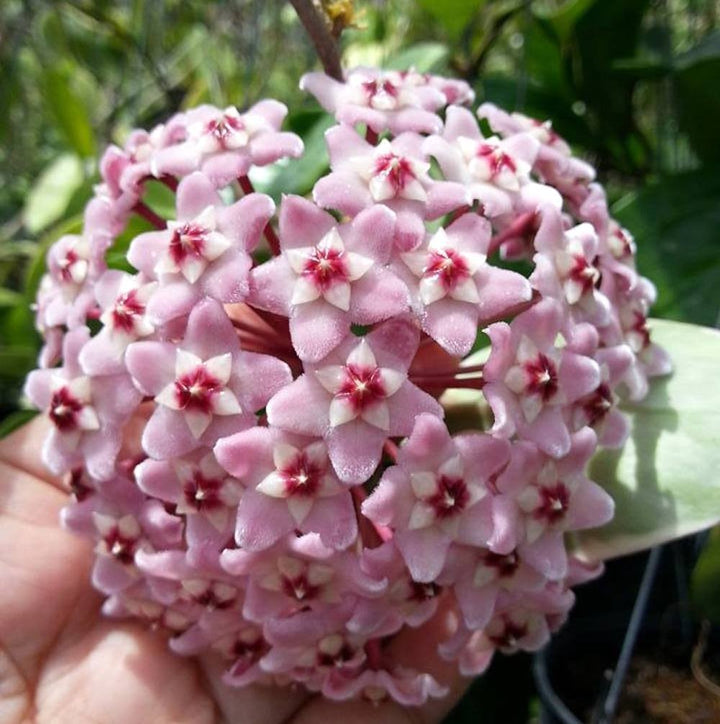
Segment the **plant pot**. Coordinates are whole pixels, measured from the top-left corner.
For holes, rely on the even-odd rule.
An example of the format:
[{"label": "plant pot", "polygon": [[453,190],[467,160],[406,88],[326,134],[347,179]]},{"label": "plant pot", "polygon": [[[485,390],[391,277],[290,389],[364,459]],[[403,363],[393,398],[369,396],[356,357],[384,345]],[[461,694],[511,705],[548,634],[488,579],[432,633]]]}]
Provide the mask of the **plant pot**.
[{"label": "plant pot", "polygon": [[[692,653],[698,642],[699,626],[691,617],[687,599],[687,581],[698,550],[697,538],[680,540],[661,549],[609,562],[605,576],[578,591],[578,602],[569,622],[534,659],[534,674],[542,705],[540,724],[567,724],[623,722],[650,722],[667,720],[648,718],[645,713],[634,718],[627,710],[637,692],[630,697],[622,693],[630,670],[634,682],[639,670],[640,679],[655,667],[658,676],[669,677],[671,672],[689,670]],[[707,637],[711,651],[717,645],[716,632]],[[720,707],[718,718],[696,719],[710,723],[720,721]],[[619,702],[625,711],[615,719]],[[680,719],[669,718],[675,724],[680,724]],[[633,691],[643,689],[633,683]],[[639,701],[638,711],[644,706]]]}]

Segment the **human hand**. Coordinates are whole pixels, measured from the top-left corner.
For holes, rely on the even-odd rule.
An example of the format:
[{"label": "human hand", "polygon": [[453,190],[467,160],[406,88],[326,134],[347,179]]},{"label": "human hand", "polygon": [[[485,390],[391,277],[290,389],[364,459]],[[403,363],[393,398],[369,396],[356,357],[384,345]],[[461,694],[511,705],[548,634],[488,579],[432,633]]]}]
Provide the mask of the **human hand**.
[{"label": "human hand", "polygon": [[0,442],[0,686],[0,721],[6,724],[25,722],[63,724],[148,722],[162,724],[224,722],[242,724],[312,724],[334,717],[346,724],[372,721],[376,724],[428,723],[440,721],[461,695],[468,682],[458,675],[456,666],[439,660],[435,647],[453,624],[453,613],[444,608],[420,630],[404,630],[392,644],[397,661],[409,665],[417,661],[440,682],[450,687],[449,697],[409,710],[391,701],[376,705],[364,701],[332,702],[296,688],[256,685],[232,690],[221,682],[222,662],[215,658],[183,659],[170,652],[163,637],[137,623],[106,620],[100,615],[101,596],[90,587],[91,545],[59,527],[59,512],[68,499],[63,483],[46,472],[40,458],[40,447],[47,433],[48,420],[39,417]]}]

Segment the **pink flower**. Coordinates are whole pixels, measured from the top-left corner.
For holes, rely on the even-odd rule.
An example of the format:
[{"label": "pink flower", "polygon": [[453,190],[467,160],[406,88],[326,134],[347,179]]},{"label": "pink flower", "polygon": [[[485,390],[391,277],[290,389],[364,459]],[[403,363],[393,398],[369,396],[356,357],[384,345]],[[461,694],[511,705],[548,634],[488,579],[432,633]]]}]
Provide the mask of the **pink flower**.
[{"label": "pink flower", "polygon": [[338,225],[332,216],[304,199],[291,196],[284,198],[280,213],[280,243],[283,254],[253,269],[251,301],[261,307],[290,318],[290,338],[299,357],[309,362],[317,362],[327,355],[345,339],[352,324],[369,325],[405,312],[408,307],[408,293],[406,287],[388,267],[395,225],[395,216],[384,207],[375,207],[362,212],[349,224]]},{"label": "pink flower", "polygon": [[305,533],[317,532],[324,545],[337,549],[345,549],[354,541],[357,534],[357,524],[352,500],[349,491],[340,483],[330,467],[326,446],[322,441],[303,439],[272,428],[254,428],[221,440],[215,447],[215,452],[222,465],[237,477],[245,481],[247,489],[237,510],[236,539],[239,546],[250,551],[260,550],[268,547],[295,530]]},{"label": "pink flower", "polygon": [[182,180],[177,191],[177,221],[167,221],[167,230],[144,233],[134,239],[128,253],[128,260],[149,279],[157,279],[160,284],[148,302],[148,312],[152,320],[163,322],[188,313],[201,298],[210,297],[224,303],[242,302],[248,291],[248,276],[252,261],[250,255],[257,245],[264,228],[274,211],[274,204],[268,196],[252,194],[229,206],[225,206],[207,177],[197,172]]},{"label": "pink flower", "polygon": [[490,326],[487,331],[493,343],[493,350],[484,369],[485,384],[483,392],[491,406],[495,417],[494,431],[506,438],[516,433],[534,442],[545,452],[559,458],[567,454],[570,448],[570,437],[562,412],[563,406],[576,401],[596,389],[600,382],[600,368],[593,359],[556,346],[557,336],[562,333],[563,322],[560,306],[547,299],[519,316],[510,325],[499,323]]},{"label": "pink flower", "polygon": [[413,579],[422,582],[429,582],[437,578],[445,563],[450,544],[455,541],[472,545],[485,545],[491,533],[489,509],[480,502],[487,495],[486,481],[506,464],[509,451],[508,442],[480,435],[469,435],[451,438],[443,422],[433,415],[421,415],[417,420],[411,435],[399,453],[396,466],[388,468],[376,489],[363,505],[363,513],[376,523],[392,527],[395,531],[394,540],[406,562]]},{"label": "pink flower", "polygon": [[76,466],[85,465],[92,476],[99,479],[109,478],[115,473],[115,459],[121,444],[122,427],[142,398],[134,388],[127,373],[123,373],[92,378],[82,373],[77,356],[90,337],[86,327],[78,327],[66,335],[63,346],[63,367],[36,370],[29,375],[25,387],[25,392],[35,406],[46,411],[53,425],[53,429],[45,441],[42,454],[44,463],[55,475],[67,472]]},{"label": "pink flower", "polygon": [[416,416],[423,412],[430,412],[438,416],[442,414],[440,406],[427,394],[408,381],[407,370],[418,345],[418,333],[409,322],[401,318],[382,324],[360,340],[351,336],[328,357],[276,394],[267,405],[268,420],[271,425],[299,434],[325,438],[332,466],[340,480],[346,483],[359,483],[368,478],[378,465],[384,443],[388,437],[410,434]]},{"label": "pink flower", "polygon": [[181,142],[154,153],[150,165],[151,173],[157,177],[165,175],[183,176],[200,169],[217,187],[225,186],[234,179],[246,175],[252,166],[264,166],[284,157],[296,157],[302,154],[303,143],[295,134],[279,131],[288,108],[276,101],[266,100],[257,103],[242,115],[233,105],[223,110],[208,106],[202,106],[186,113],[182,119],[186,138]]},{"label": "pink flower", "polygon": [[402,262],[413,275],[404,274],[413,293],[413,301],[424,331],[452,355],[459,356],[467,354],[475,342],[479,324],[502,317],[515,307],[530,300],[532,293],[529,282],[519,274],[494,267],[486,262],[490,230],[487,220],[472,214],[465,214],[446,228],[441,228],[418,249],[401,254]]},{"label": "pink flower", "polygon": [[208,300],[197,305],[189,316],[186,335],[178,346],[165,342],[136,342],[129,347],[126,354],[127,367],[135,382],[143,393],[154,398],[157,404],[143,431],[143,447],[150,456],[159,459],[178,457],[202,445],[211,445],[219,438],[252,426],[256,419],[255,414],[275,392],[289,382],[290,376],[286,364],[267,356],[241,351],[231,323],[216,302]]},{"label": "pink flower", "polygon": [[348,72],[346,83],[341,83],[322,73],[307,73],[301,80],[301,88],[312,93],[326,110],[333,112],[340,122],[350,125],[364,123],[377,133],[388,129],[395,135],[406,131],[438,133],[442,126],[441,119],[433,112],[448,103],[446,94],[429,83],[418,83],[417,75],[408,76],[396,71],[384,72],[371,68],[357,68]]}]

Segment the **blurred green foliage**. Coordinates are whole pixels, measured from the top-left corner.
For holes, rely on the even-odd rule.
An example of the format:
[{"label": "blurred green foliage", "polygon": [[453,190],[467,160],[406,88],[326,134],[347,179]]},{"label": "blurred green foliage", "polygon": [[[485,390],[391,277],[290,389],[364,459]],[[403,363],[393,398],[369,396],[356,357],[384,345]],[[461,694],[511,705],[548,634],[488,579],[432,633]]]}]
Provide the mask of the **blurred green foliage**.
[{"label": "blurred green foliage", "polygon": [[[720,145],[716,138],[720,99],[716,86],[720,71],[720,3],[712,0],[356,0],[357,22],[342,38],[345,65],[371,64],[427,70],[466,77],[481,99],[552,121],[556,130],[597,167],[619,218],[637,235],[641,271],[655,280],[661,293],[655,313],[676,319],[714,325],[718,317],[720,278]],[[110,142],[122,143],[132,127],[149,127],[180,109],[203,102],[244,107],[267,95],[281,99],[292,109],[287,125],[306,139],[307,155],[266,176],[262,185],[271,194],[307,192],[327,164],[322,136],[329,120],[296,87],[301,74],[318,66],[315,53],[288,3],[277,0],[112,0],[3,0],[0,9],[0,418],[17,408],[22,378],[34,364],[38,346],[30,306],[43,269],[42,254],[57,237],[81,230],[82,209],[97,179],[96,156]],[[513,681],[500,678],[483,697],[514,697]],[[508,722],[506,706],[485,704],[486,722]],[[477,721],[477,706],[462,705],[454,721]]]}]

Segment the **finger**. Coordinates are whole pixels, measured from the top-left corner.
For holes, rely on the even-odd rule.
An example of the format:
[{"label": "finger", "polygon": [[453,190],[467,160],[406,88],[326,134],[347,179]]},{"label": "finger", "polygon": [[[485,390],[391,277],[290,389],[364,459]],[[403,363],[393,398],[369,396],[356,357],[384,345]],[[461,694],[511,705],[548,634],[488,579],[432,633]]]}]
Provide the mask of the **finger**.
[{"label": "finger", "polygon": [[341,720],[343,724],[364,724],[368,721],[378,724],[429,724],[441,721],[463,695],[471,681],[459,674],[456,662],[445,662],[437,653],[437,646],[455,632],[458,622],[457,614],[448,596],[443,598],[434,617],[419,629],[404,628],[390,644],[387,652],[392,659],[404,667],[429,673],[441,684],[448,688],[448,695],[441,699],[430,699],[425,705],[415,708],[402,706],[393,701],[387,701],[377,704],[361,700],[338,703],[315,697],[306,704],[292,720],[292,724],[316,724],[324,721]]},{"label": "finger", "polygon": [[49,643],[55,639],[82,592],[89,589],[90,547],[61,528],[58,523],[59,510],[64,502],[64,496],[44,482],[0,462],[0,608],[0,639],[6,653],[29,682],[35,679],[41,658]]},{"label": "finger", "polygon": [[448,695],[440,699],[430,699],[418,709],[415,721],[431,723],[441,721],[460,699],[472,681],[461,675],[456,661],[449,662],[441,658],[437,651],[438,645],[450,638],[457,630],[459,618],[453,599],[449,596],[445,595],[440,598],[438,609],[434,616],[420,628],[415,629],[407,627],[401,631],[389,646],[389,652],[398,663],[408,668],[421,670],[430,674],[442,685],[448,688]]},{"label": "finger", "polygon": [[42,461],[41,451],[44,442],[50,432],[52,424],[45,415],[39,415],[32,420],[0,441],[0,461],[35,478],[45,481],[62,490],[68,489],[61,478],[51,475]]},{"label": "finger", "polygon": [[224,683],[221,678],[225,667],[218,657],[213,655],[201,656],[200,663],[218,706],[223,716],[223,721],[234,724],[279,724],[288,720],[303,704],[310,696],[304,688],[288,686],[284,687],[253,685],[241,688],[233,688]]}]

